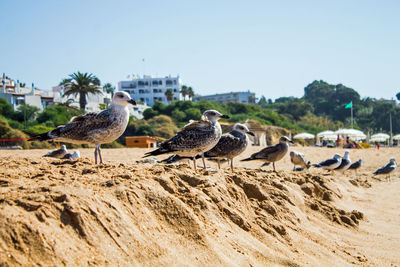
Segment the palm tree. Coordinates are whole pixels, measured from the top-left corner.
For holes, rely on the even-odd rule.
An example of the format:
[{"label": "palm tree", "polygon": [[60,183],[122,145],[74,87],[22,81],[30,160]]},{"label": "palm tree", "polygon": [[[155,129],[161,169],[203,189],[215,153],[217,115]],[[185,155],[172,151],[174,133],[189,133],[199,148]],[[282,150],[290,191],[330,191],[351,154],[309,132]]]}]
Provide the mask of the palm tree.
[{"label": "palm tree", "polygon": [[186,99],[187,94],[188,96],[188,87],[186,85],[182,85],[181,91],[180,92],[182,95],[184,99],[185,101]]},{"label": "palm tree", "polygon": [[103,89],[106,93],[110,93],[111,94],[111,98],[113,98],[114,92],[116,88],[111,83],[107,83],[103,85]]},{"label": "palm tree", "polygon": [[174,94],[173,90],[170,88],[169,88],[165,91],[165,95],[167,99],[168,103],[169,103],[173,100]]},{"label": "palm tree", "polygon": [[100,86],[100,80],[96,76],[91,73],[83,73],[79,72],[71,74],[70,73],[69,78],[63,79],[60,85],[64,85],[65,88],[63,96],[67,96],[74,95],[75,97],[79,95],[79,100],[80,108],[84,110],[87,104],[87,94],[102,94],[102,89]]},{"label": "palm tree", "polygon": [[189,100],[192,99],[193,96],[195,96],[195,94],[192,88],[193,87],[188,87],[187,90],[187,95],[189,96]]}]

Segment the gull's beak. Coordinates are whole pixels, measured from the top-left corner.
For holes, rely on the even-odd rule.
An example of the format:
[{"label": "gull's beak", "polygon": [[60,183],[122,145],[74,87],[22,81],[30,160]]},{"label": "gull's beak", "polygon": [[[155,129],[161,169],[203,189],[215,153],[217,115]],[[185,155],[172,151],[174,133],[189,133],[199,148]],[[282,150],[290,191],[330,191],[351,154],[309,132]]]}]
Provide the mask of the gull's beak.
[{"label": "gull's beak", "polygon": [[127,102],[133,105],[136,105],[136,102],[132,99],[128,100]]},{"label": "gull's beak", "polygon": [[230,117],[227,115],[222,115],[221,118],[229,119]]},{"label": "gull's beak", "polygon": [[293,141],[289,139],[289,142],[293,144],[295,143]]},{"label": "gull's beak", "polygon": [[249,131],[246,133],[252,136],[256,136],[255,135],[253,132]]}]

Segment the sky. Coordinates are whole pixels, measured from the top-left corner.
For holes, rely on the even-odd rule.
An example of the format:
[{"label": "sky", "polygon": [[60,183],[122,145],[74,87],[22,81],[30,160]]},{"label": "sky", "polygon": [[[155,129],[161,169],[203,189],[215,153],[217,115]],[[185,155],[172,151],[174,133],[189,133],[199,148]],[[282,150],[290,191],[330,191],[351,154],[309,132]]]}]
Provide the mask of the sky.
[{"label": "sky", "polygon": [[65,0],[0,0],[0,46],[1,50],[0,72],[14,79],[42,89],[50,89],[70,74],[77,71],[93,73],[104,83],[110,82],[115,85],[130,74],[159,76],[179,75],[184,84],[191,86],[195,92],[201,95],[235,91],[254,91],[256,95],[274,99],[284,96],[302,97],[305,86],[315,80],[323,80],[332,84],[341,83],[358,91],[362,97],[393,98],[400,88],[400,1],[379,0],[297,1],[268,1],[204,0],[200,1],[156,0],[141,1]]}]

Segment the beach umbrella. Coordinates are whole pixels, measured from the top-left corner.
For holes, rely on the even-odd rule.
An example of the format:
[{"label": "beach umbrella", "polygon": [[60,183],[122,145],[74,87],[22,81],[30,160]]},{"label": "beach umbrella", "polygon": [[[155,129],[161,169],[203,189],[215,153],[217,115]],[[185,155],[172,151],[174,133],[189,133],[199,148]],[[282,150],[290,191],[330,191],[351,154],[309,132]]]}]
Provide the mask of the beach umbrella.
[{"label": "beach umbrella", "polygon": [[393,140],[400,140],[400,134],[396,134],[398,135],[393,136]]},{"label": "beach umbrella", "polygon": [[315,136],[313,134],[307,133],[300,133],[296,135],[292,138],[297,139],[313,139]]},{"label": "beach umbrella", "polygon": [[329,130],[325,131],[324,131],[317,134],[318,139],[319,138],[322,138],[324,140],[328,140],[333,141],[337,139],[337,135],[332,131]]},{"label": "beach umbrella", "polygon": [[324,131],[317,134],[317,137],[323,137],[329,135],[334,135],[336,134],[332,131],[328,130],[326,131]]},{"label": "beach umbrella", "polygon": [[388,134],[383,133],[380,133],[372,135],[370,141],[373,142],[383,142],[387,141],[390,137]]},{"label": "beach umbrella", "polygon": [[366,136],[362,131],[354,129],[340,129],[336,131],[335,134],[338,134],[344,136],[349,136],[350,139],[355,140],[361,140],[366,139]]}]

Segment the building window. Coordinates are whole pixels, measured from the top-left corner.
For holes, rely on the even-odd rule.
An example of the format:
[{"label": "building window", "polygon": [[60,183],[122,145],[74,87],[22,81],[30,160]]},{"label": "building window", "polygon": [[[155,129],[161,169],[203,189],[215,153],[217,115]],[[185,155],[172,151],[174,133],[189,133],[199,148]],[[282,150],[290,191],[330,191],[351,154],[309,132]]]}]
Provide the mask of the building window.
[{"label": "building window", "polygon": [[153,89],[153,93],[157,93],[158,91],[158,89]]},{"label": "building window", "polygon": [[166,80],[166,85],[169,86],[167,85],[172,85],[173,82],[170,80]]},{"label": "building window", "polygon": [[143,94],[145,91],[141,89],[139,90],[139,94]]}]

